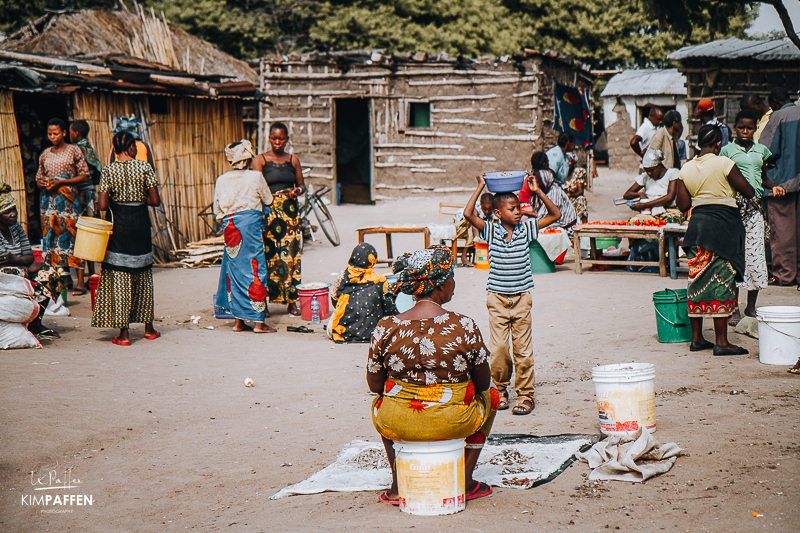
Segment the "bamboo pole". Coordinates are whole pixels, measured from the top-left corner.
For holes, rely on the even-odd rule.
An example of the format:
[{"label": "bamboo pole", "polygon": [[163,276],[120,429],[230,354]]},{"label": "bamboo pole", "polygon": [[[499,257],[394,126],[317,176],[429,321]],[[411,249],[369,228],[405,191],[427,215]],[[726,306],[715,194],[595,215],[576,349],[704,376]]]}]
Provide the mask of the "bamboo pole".
[{"label": "bamboo pole", "polygon": [[4,175],[0,180],[7,183],[11,186],[13,196],[17,205],[18,221],[27,230],[27,215],[26,190],[20,150],[16,119],[14,111],[13,96],[12,91],[0,90],[0,168],[4,169]]}]

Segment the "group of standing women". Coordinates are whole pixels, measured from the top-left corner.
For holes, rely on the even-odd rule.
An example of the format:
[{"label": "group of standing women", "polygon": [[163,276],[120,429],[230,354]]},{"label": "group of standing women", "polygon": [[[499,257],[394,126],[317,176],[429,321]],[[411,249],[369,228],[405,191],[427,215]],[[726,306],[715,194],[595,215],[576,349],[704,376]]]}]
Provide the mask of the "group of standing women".
[{"label": "group of standing women", "polygon": [[[288,140],[288,129],[283,123],[275,123],[270,127],[269,141],[271,150],[257,155],[248,140],[227,145],[225,155],[234,170],[221,175],[216,182],[214,200],[215,217],[222,224],[225,248],[216,300],[218,306],[231,312],[235,318],[234,331],[252,330],[258,333],[269,333],[277,331],[263,322],[269,317],[268,302],[285,304],[290,315],[300,315],[297,287],[301,282],[302,229],[300,225],[297,197],[305,191],[300,162],[296,156],[285,151]],[[245,321],[255,322],[253,329],[246,325]]]}]

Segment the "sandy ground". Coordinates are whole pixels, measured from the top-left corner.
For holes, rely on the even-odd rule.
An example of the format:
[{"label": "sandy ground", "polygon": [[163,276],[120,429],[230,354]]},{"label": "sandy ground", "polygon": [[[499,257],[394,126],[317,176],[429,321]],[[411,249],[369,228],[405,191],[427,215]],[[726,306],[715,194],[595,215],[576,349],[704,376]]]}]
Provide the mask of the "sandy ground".
[{"label": "sandy ground", "polygon": [[[536,276],[533,311],[537,405],[533,415],[521,418],[501,411],[493,430],[504,433],[556,434],[598,432],[591,368],[598,364],[633,361],[652,362],[656,367],[658,440],[677,443],[688,452],[670,472],[642,484],[586,482],[587,466],[575,463],[553,482],[528,491],[496,489],[492,496],[469,503],[466,511],[453,516],[430,518],[410,516],[377,501],[378,493],[330,493],[269,501],[269,495],[330,463],[344,444],[355,438],[379,440],[369,418],[370,397],[365,382],[366,345],[333,345],[316,326],[314,335],[288,333],[285,326],[302,324],[273,306],[274,336],[232,333],[231,322],[214,320],[209,309],[219,269],[155,270],[157,327],[164,336],[155,342],[142,340],[142,325],[133,327],[131,348],[111,346],[112,331],[90,329],[88,295],[70,303],[71,317],[48,319],[64,336],[40,350],[0,352],[2,423],[0,434],[0,531],[31,531],[405,531],[604,531],[800,531],[798,436],[799,378],[786,373],[787,367],[759,364],[757,340],[731,335],[752,352],[749,356],[716,359],[707,352],[691,354],[686,344],[658,344],[650,295],[660,289],[686,287],[686,281],[618,271],[575,275],[569,262],[554,274]],[[342,247],[334,248],[327,243],[309,244],[303,262],[304,280],[332,281],[349,256],[358,226],[436,221],[439,201],[465,200],[465,194],[446,197],[412,197],[368,206],[334,206],[331,210],[342,234]],[[45,513],[42,506],[23,505],[26,496],[44,494],[33,485],[50,471],[70,469],[77,488],[66,493],[92,495],[93,505],[64,507],[64,514]],[[458,268],[456,296],[447,307],[474,317],[487,332],[483,270]],[[629,185],[633,176],[602,170],[589,199],[592,219],[621,219],[631,212],[610,202]],[[760,304],[798,304],[796,290],[771,288],[763,293]],[[419,236],[396,240],[396,252],[422,245]],[[203,316],[199,326],[182,324],[191,314]],[[253,389],[243,386],[246,376],[256,381]]]}]

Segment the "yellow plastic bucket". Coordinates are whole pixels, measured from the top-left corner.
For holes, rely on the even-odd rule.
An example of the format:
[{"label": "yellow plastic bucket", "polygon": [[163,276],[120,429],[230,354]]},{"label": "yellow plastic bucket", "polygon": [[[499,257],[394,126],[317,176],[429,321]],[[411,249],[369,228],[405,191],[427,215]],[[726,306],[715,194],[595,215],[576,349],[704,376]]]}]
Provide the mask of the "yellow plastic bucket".
[{"label": "yellow plastic bucket", "polygon": [[99,219],[90,217],[79,217],[76,227],[77,228],[73,256],[90,261],[100,262],[104,259],[109,238],[112,233],[113,223]]},{"label": "yellow plastic bucket", "polygon": [[488,247],[488,243],[478,240],[474,240],[475,252],[475,264],[477,269],[485,270],[489,270]]}]

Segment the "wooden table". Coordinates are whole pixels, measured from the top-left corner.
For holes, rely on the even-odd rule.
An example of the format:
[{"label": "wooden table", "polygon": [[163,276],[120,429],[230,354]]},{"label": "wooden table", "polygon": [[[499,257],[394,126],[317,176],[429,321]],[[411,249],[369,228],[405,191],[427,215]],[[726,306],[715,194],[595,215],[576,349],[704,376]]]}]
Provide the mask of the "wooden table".
[{"label": "wooden table", "polygon": [[368,234],[384,234],[386,239],[387,259],[378,259],[377,263],[386,263],[391,264],[394,259],[391,237],[393,233],[421,233],[424,237],[424,247],[427,248],[430,246],[430,232],[427,227],[370,227],[366,228],[361,228],[357,229],[359,243],[364,242],[364,236]]},{"label": "wooden table", "polygon": [[673,279],[677,279],[677,273],[679,264],[678,253],[678,247],[687,230],[687,226],[682,226],[669,224],[661,229],[667,240],[666,244],[669,255],[669,265],[670,277]]},{"label": "wooden table", "polygon": [[[644,226],[585,225],[576,225],[573,231],[573,242],[575,257],[575,268],[576,274],[582,274],[582,265],[587,264],[597,264],[633,266],[654,266],[659,268],[660,277],[666,277],[666,269],[664,247],[664,235],[660,227]],[[595,241],[599,237],[658,240],[659,261],[626,261],[598,260]],[[588,237],[590,241],[590,257],[586,259],[581,259],[580,242],[580,237]]]}]

